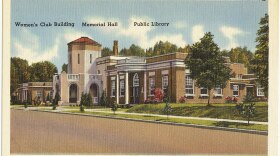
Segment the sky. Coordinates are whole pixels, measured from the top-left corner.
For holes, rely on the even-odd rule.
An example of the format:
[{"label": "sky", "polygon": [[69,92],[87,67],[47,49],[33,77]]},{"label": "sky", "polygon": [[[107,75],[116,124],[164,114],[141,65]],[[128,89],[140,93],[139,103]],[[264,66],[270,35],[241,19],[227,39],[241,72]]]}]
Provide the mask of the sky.
[{"label": "sky", "polygon": [[[104,47],[108,47],[112,49],[114,39],[119,41],[119,49],[128,48],[131,44],[135,44],[145,49],[151,47],[160,40],[164,41],[168,41],[180,47],[197,42],[207,32],[211,32],[214,36],[214,40],[221,49],[229,49],[239,46],[245,46],[254,53],[256,42],[256,33],[259,28],[259,22],[261,17],[268,13],[268,2],[260,0],[217,0],[213,1],[177,0],[170,1],[166,0],[115,0],[113,1],[105,0],[11,0],[11,57],[19,57],[28,60],[29,64],[45,60],[50,61],[55,64],[60,72],[63,63],[67,63],[67,43],[68,43],[82,36],[86,36],[98,42]],[[105,22],[118,22],[118,27],[83,27],[82,22],[92,23]],[[134,26],[134,22],[149,22],[169,23],[169,26]],[[53,22],[64,22],[75,23],[74,27],[69,26],[59,27],[53,26]],[[37,23],[38,27],[20,27],[16,26],[16,22],[31,24]],[[52,26],[39,26],[41,22],[52,23]]]}]

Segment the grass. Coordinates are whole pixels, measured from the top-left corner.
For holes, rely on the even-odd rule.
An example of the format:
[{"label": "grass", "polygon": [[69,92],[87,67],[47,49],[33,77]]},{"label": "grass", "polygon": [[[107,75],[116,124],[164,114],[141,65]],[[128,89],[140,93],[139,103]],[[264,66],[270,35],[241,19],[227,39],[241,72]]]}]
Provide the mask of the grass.
[{"label": "grass", "polygon": [[[171,104],[172,110],[171,115],[179,116],[198,117],[216,118],[223,119],[242,120],[246,120],[246,118],[241,117],[238,113],[235,107],[235,104],[212,104],[212,106],[207,108],[206,104]],[[163,111],[165,104],[141,104],[133,107],[127,110],[126,112],[133,113],[140,113],[155,114],[159,114],[163,115],[164,113]],[[255,121],[267,122],[268,120],[268,107],[267,103],[263,102],[259,102],[261,103],[256,103],[256,115],[250,120]]]},{"label": "grass", "polygon": [[[203,120],[191,119],[172,118],[162,117],[152,116],[146,115],[142,115],[122,114],[114,114],[111,112],[89,112],[85,111],[84,114],[90,114],[102,116],[118,117],[125,118],[137,119],[144,120],[152,121],[171,122],[176,123],[191,124],[208,126],[225,127],[232,128],[245,129],[252,130],[267,131],[268,127],[267,125],[253,124],[248,125],[244,123],[227,122]],[[69,110],[65,112],[76,113],[82,113],[78,110]]]}]

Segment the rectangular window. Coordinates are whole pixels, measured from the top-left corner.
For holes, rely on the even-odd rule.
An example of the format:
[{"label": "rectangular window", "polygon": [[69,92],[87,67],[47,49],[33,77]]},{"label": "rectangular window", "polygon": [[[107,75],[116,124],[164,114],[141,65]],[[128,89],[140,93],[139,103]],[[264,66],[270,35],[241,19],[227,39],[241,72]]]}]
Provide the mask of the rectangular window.
[{"label": "rectangular window", "polygon": [[239,96],[239,85],[233,85],[233,96]]},{"label": "rectangular window", "polygon": [[42,91],[37,91],[36,94],[37,97],[42,97]]},{"label": "rectangular window", "polygon": [[190,76],[186,75],[185,78],[185,92],[186,96],[194,96],[194,84],[193,80]]},{"label": "rectangular window", "polygon": [[80,64],[80,54],[78,54],[78,64]]},{"label": "rectangular window", "polygon": [[208,96],[208,89],[203,87],[201,89],[200,87],[201,96]]},{"label": "rectangular window", "polygon": [[222,96],[222,88],[219,86],[217,86],[214,91],[214,95],[217,96]]},{"label": "rectangular window", "polygon": [[150,78],[149,79],[149,95],[154,95],[155,85],[155,79],[156,78],[152,77]]},{"label": "rectangular window", "polygon": [[90,65],[92,62],[92,54],[90,54]]},{"label": "rectangular window", "polygon": [[162,90],[165,91],[168,87],[168,76],[166,75],[165,74],[162,78]]},{"label": "rectangular window", "polygon": [[123,97],[125,94],[125,81],[126,80],[122,79],[120,81],[120,97]]},{"label": "rectangular window", "polygon": [[264,88],[260,87],[257,87],[257,96],[264,96]]},{"label": "rectangular window", "polygon": [[111,80],[111,96],[114,97],[115,97],[116,93],[116,91],[115,80]]}]

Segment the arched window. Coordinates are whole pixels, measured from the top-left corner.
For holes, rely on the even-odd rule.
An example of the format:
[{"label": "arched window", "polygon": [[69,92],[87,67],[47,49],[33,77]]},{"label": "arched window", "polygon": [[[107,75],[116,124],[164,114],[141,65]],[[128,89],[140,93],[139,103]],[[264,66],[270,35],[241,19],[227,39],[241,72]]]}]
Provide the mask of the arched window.
[{"label": "arched window", "polygon": [[133,87],[138,87],[139,85],[139,77],[137,73],[135,73],[133,79]]}]

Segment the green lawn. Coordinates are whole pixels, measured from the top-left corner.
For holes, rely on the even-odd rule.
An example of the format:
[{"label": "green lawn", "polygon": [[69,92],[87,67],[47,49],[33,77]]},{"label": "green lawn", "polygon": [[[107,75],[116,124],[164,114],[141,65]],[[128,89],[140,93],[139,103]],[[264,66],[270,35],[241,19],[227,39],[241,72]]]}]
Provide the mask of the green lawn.
[{"label": "green lawn", "polygon": [[[172,110],[171,115],[181,116],[200,117],[216,118],[225,119],[242,120],[246,120],[246,119],[240,116],[237,111],[235,107],[235,104],[212,104],[212,107],[207,107],[206,104],[171,104]],[[155,114],[164,114],[163,110],[165,105],[166,104],[141,104],[133,107],[127,110],[126,112],[142,113]],[[261,102],[256,104],[256,113],[255,117],[252,118],[252,121],[258,121],[267,122],[268,120],[268,107],[267,103]]]},{"label": "green lawn", "polygon": [[[267,131],[268,127],[267,125],[251,124],[248,126],[247,124],[243,123],[226,122],[212,121],[205,120],[187,119],[176,118],[158,117],[146,115],[141,115],[121,114],[116,114],[114,115],[113,113],[97,112],[82,112],[85,114],[92,114],[102,116],[119,117],[124,118],[139,119],[143,120],[156,121],[169,122],[178,123],[191,124],[208,126],[225,127],[231,128],[246,129],[252,130]],[[78,110],[73,110],[71,111],[69,110],[65,112],[78,113],[82,113]]]}]

